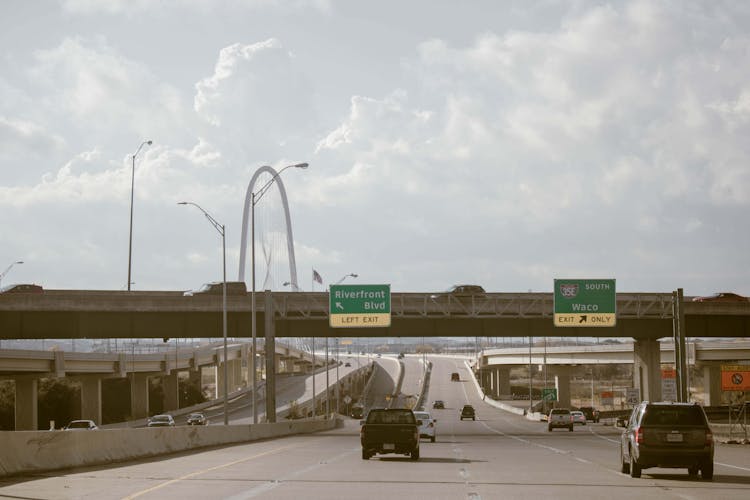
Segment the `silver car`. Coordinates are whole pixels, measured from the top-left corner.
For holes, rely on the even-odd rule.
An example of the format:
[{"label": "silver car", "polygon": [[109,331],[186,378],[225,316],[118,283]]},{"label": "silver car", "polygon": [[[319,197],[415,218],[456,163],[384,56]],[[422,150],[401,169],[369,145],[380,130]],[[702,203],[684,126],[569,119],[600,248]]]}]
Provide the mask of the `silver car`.
[{"label": "silver car", "polygon": [[419,429],[420,438],[430,438],[431,442],[435,442],[436,436],[436,419],[432,418],[429,412],[421,411],[415,411],[414,414],[416,419],[421,422]]},{"label": "silver car", "polygon": [[161,415],[156,415],[148,419],[148,427],[168,427],[175,426],[175,422],[172,416],[168,414],[159,414]]},{"label": "silver car", "polygon": [[63,430],[77,431],[84,430],[95,430],[99,427],[91,420],[72,420],[68,425],[63,428]]}]

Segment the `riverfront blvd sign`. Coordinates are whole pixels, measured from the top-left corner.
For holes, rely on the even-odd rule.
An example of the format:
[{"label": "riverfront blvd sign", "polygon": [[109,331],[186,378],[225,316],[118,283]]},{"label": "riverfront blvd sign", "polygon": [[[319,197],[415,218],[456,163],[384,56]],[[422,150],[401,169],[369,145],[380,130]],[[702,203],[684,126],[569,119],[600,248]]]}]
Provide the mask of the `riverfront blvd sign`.
[{"label": "riverfront blvd sign", "polygon": [[616,295],[614,279],[554,279],[554,325],[560,327],[614,327],[616,323]]},{"label": "riverfront blvd sign", "polygon": [[329,292],[329,326],[334,327],[347,327],[351,328],[372,327],[388,327],[391,323],[391,300],[390,285],[331,285]]}]

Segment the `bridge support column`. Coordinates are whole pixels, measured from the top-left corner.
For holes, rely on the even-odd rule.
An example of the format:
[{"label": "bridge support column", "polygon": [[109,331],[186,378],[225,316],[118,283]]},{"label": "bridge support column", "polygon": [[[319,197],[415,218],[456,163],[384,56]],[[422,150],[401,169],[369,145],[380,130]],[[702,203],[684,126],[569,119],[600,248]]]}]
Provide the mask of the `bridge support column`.
[{"label": "bridge support column", "polygon": [[189,380],[190,384],[198,387],[202,392],[202,377],[201,368],[199,367],[196,369],[191,369],[189,372]]},{"label": "bridge support column", "polygon": [[658,340],[640,340],[636,339],[634,345],[634,383],[635,387],[639,388],[642,401],[660,401],[662,396],[661,391],[660,346]]},{"label": "bridge support column", "polygon": [[131,396],[131,417],[135,419],[145,418],[149,416],[149,377],[147,374],[137,373],[131,373],[131,384],[130,388]]},{"label": "bridge support column", "polygon": [[163,392],[163,408],[165,412],[167,412],[179,409],[179,389],[178,372],[174,371],[162,378]]},{"label": "bridge support column", "polygon": [[238,388],[242,387],[242,365],[241,360],[236,359],[228,360],[228,392],[230,393],[237,390]]},{"label": "bridge support column", "polygon": [[38,430],[38,380],[34,378],[20,378],[15,380],[15,430]]},{"label": "bridge support column", "polygon": [[718,406],[722,404],[721,398],[722,394],[721,385],[721,370],[720,366],[714,365],[707,365],[703,367],[704,385],[704,405],[709,406]]},{"label": "bridge support column", "polygon": [[243,344],[240,350],[241,381],[242,387],[247,387],[251,385],[251,380],[252,374],[250,366],[250,356],[251,346],[247,344]]},{"label": "bridge support column", "polygon": [[558,401],[557,405],[561,407],[571,407],[570,378],[571,367],[568,365],[560,365],[554,367],[553,371],[555,380],[555,385],[557,392]]},{"label": "bridge support column", "polygon": [[101,385],[101,378],[94,376],[88,376],[80,378],[81,388],[81,419],[87,419],[92,420],[98,425],[102,425],[102,408]]},{"label": "bridge support column", "polygon": [[485,394],[492,394],[493,378],[493,372],[489,369],[481,369],[482,379],[482,387]]},{"label": "bridge support column", "polygon": [[497,367],[492,370],[493,380],[493,396],[498,399],[502,396],[507,396],[511,394],[510,379],[510,368]]},{"label": "bridge support column", "polygon": [[[224,378],[224,367],[223,363],[219,363],[213,367],[216,382],[215,386],[216,390],[214,397],[216,399],[223,398],[224,390],[225,383],[227,382]],[[227,375],[231,378],[231,372],[229,371],[229,367],[227,367]]]}]

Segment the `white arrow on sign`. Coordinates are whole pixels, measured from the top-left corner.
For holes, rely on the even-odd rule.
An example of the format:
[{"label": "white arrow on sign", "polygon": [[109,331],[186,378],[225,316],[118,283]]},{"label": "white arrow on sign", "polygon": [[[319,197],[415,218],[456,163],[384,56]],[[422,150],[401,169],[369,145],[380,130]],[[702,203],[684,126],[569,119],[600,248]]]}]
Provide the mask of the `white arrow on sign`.
[{"label": "white arrow on sign", "polygon": [[340,302],[336,302],[335,305],[337,309],[344,310],[344,308]]}]

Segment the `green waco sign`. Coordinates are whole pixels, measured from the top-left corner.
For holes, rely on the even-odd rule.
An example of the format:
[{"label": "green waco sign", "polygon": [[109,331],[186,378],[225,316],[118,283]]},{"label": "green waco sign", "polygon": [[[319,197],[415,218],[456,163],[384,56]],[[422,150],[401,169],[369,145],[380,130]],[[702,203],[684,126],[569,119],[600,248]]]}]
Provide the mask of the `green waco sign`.
[{"label": "green waco sign", "polygon": [[616,291],[614,279],[554,279],[554,325],[561,327],[610,327],[615,326],[616,318]]}]

